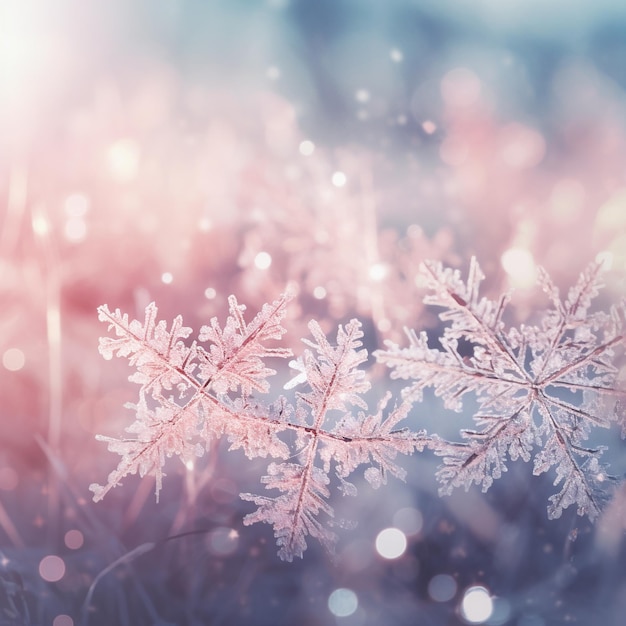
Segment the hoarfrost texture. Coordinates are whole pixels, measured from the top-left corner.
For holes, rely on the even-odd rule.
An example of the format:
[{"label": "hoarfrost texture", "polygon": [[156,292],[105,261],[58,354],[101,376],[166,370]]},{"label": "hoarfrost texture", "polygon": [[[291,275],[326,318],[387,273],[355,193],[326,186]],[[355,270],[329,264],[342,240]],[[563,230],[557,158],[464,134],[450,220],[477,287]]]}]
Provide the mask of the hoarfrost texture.
[{"label": "hoarfrost texture", "polygon": [[[203,454],[212,440],[226,437],[232,449],[242,449],[246,456],[272,458],[261,481],[270,494],[240,494],[258,508],[243,519],[245,525],[261,522],[272,524],[282,560],[302,557],[311,536],[331,551],[337,539],[330,489],[334,482],[345,496],[357,494],[350,476],[363,465],[365,479],[375,488],[385,483],[389,474],[404,480],[405,472],[396,462],[396,456],[430,448],[444,460],[437,474],[443,495],[477,482],[485,492],[506,470],[507,459],[534,460],[534,475],[554,469],[559,492],[549,498],[548,517],[557,519],[568,506],[576,506],[578,514],[596,518],[607,501],[616,482],[601,459],[604,448],[584,445],[593,427],[609,427],[612,421],[623,421],[624,392],[619,387],[618,360],[624,356],[626,306],[623,301],[606,312],[590,310],[601,286],[601,264],[590,264],[564,299],[545,271],[539,270],[538,281],[552,303],[535,324],[507,328],[503,320],[511,294],[492,300],[478,295],[483,274],[473,258],[466,283],[458,272],[435,262],[423,263],[420,272],[429,291],[423,302],[443,308],[440,318],[445,325],[438,349],[429,347],[427,334],[408,331],[409,345],[403,348],[391,342],[374,356],[392,370],[391,377],[409,381],[400,404],[388,409],[390,393],[383,396],[375,413],[370,412],[363,396],[371,387],[362,368],[367,358],[360,321],[354,320],[339,328],[332,344],[315,321],[310,322],[303,355],[289,363],[296,375],[284,388],[300,387],[294,403],[281,395],[271,403],[258,400],[271,389],[268,378],[276,372],[265,365],[267,357],[292,357],[292,350],[265,344],[280,341],[285,333],[282,323],[291,292],[264,307],[249,324],[244,319],[245,308],[231,295],[229,315],[223,328],[215,317],[201,329],[197,339],[186,343],[192,333],[179,315],[169,327],[157,318],[157,306],[148,305],[143,323],[102,305],[98,314],[116,336],[101,338],[100,351],[105,358],[126,357],[136,370],[129,380],[140,385],[138,403],[130,405],[137,418],[127,429],[132,438],[97,437],[122,458],[104,486],[91,485],[95,500],[100,500],[128,474],[155,474],[157,499],[161,489],[165,459],[176,454],[184,461]],[[476,429],[462,430],[462,442],[448,442],[437,436],[397,427],[430,386],[450,410],[461,411],[464,396],[474,394],[480,407],[474,418]]]},{"label": "hoarfrost texture", "polygon": [[[479,484],[485,492],[506,469],[507,458],[534,462],[533,473],[539,475],[554,468],[558,492],[550,497],[548,512],[549,518],[559,518],[566,507],[576,506],[578,514],[596,518],[609,498],[616,482],[601,459],[604,447],[590,448],[585,443],[593,427],[608,428],[612,421],[623,421],[618,409],[625,393],[619,386],[618,359],[623,358],[626,329],[624,301],[606,311],[591,312],[591,306],[601,287],[601,264],[590,264],[564,298],[544,270],[539,268],[538,282],[549,297],[552,307],[542,313],[536,325],[507,328],[503,320],[511,294],[492,300],[479,296],[479,287],[484,276],[476,260],[472,258],[467,281],[462,280],[459,272],[435,262],[425,262],[420,269],[428,292],[424,303],[444,308],[439,317],[446,325],[440,339],[441,349],[429,347],[426,333],[407,331],[409,343],[407,348],[388,341],[387,349],[375,352],[377,360],[391,368],[393,378],[411,381],[402,393],[407,401],[420,401],[425,388],[432,387],[448,409],[460,412],[465,395],[474,394],[480,408],[474,417],[477,428],[462,431],[463,442],[449,442],[434,436],[429,444],[444,461],[437,473],[441,485],[440,494],[450,494],[455,487]],[[471,346],[471,356],[461,354],[460,345]]]},{"label": "hoarfrost texture", "polygon": [[[255,503],[258,509],[245,517],[244,523],[266,522],[273,526],[281,558],[289,561],[305,552],[307,535],[316,538],[331,552],[337,537],[332,529],[334,512],[329,501],[332,470],[344,495],[356,495],[356,488],[348,479],[360,465],[366,466],[364,477],[375,487],[385,482],[388,473],[403,479],[404,471],[394,462],[398,453],[408,454],[425,447],[425,434],[395,428],[411,408],[408,401],[386,412],[387,395],[373,415],[361,395],[371,388],[361,367],[367,357],[367,351],[361,348],[362,328],[356,319],[338,328],[335,345],[330,343],[314,320],[309,326],[313,340],[303,340],[308,347],[299,359],[291,363],[297,373],[290,386],[305,385],[305,390],[298,393],[295,405],[282,396],[272,403],[262,403],[256,395],[269,392],[268,377],[276,372],[265,365],[265,358],[293,356],[289,349],[265,346],[265,342],[280,340],[285,331],[281,324],[292,294],[288,293],[267,306],[248,324],[243,317],[244,309],[232,295],[229,300],[230,312],[223,329],[216,318],[201,328],[198,339],[186,344],[192,329],[185,327],[179,315],[168,330],[165,321],[157,321],[157,306],[148,305],[143,323],[104,306],[99,309],[100,320],[108,324],[116,336],[101,338],[100,353],[108,359],[115,355],[127,358],[136,371],[129,379],[140,385],[138,403],[130,405],[137,418],[126,430],[134,437],[121,439],[99,436],[121,459],[105,485],[91,485],[95,500],[100,500],[128,474],[155,474],[157,499],[162,486],[163,468],[166,458],[177,454],[183,461],[202,454],[212,440],[226,436],[231,450],[241,448],[249,458],[264,457],[281,460],[271,462],[261,482],[271,491],[279,491],[279,496],[242,494],[241,498]],[[293,445],[279,436],[287,431],[296,432]]]}]

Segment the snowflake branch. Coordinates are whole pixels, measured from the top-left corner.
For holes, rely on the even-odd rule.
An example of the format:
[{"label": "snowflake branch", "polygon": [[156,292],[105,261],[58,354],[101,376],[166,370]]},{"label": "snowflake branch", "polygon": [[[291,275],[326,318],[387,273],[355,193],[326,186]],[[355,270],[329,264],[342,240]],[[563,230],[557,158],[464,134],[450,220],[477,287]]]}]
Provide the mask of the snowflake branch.
[{"label": "snowflake branch", "polygon": [[[595,472],[595,482],[601,482],[608,476],[604,475],[602,479],[598,480],[599,468],[597,455],[602,451],[585,450],[572,444],[542,398],[536,398],[543,416],[549,419],[554,434],[546,443],[544,449],[536,456],[533,474],[539,475],[547,471],[552,465],[557,467],[557,475],[553,484],[557,485],[563,480],[563,485],[559,493],[549,497],[551,503],[548,509],[548,517],[552,519],[559,518],[565,508],[577,503],[579,515],[588,515],[592,521],[599,515],[603,507],[605,496],[600,495],[594,485],[594,480],[590,474],[590,470]],[[575,458],[572,448],[593,458],[594,462],[585,470],[584,466],[579,464]]]},{"label": "snowflake branch", "polygon": [[624,342],[624,337],[618,336],[609,341],[597,347],[590,353],[581,355],[578,359],[564,365],[560,369],[541,380],[538,384],[545,386],[553,383],[564,376],[569,373],[591,365],[598,365],[594,358],[605,353],[615,346]]},{"label": "snowflake branch", "polygon": [[[478,303],[479,286],[484,277],[476,259],[471,257],[467,285],[461,281],[458,273],[443,268],[440,262],[422,262],[422,273],[426,273],[429,278],[430,286],[437,294],[424,297],[424,303],[442,306],[446,309],[439,317],[444,321],[449,320],[456,321],[455,310],[473,324],[474,328],[455,328],[454,322],[450,330],[455,332],[448,332],[452,336],[458,334],[495,348],[507,361],[510,367],[522,378],[528,378],[525,369],[521,367],[498,331],[503,313],[510,299],[510,294],[503,294],[495,307],[493,302],[484,298]],[[441,300],[435,296],[447,293],[448,297]]]}]

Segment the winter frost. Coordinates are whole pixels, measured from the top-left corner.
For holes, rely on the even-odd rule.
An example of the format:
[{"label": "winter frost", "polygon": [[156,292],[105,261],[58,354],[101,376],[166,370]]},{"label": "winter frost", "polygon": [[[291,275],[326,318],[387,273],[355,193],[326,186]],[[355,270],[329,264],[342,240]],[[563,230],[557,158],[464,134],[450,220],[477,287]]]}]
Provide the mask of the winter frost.
[{"label": "winter frost", "polygon": [[[263,521],[272,525],[282,559],[289,560],[304,553],[308,535],[318,540],[331,551],[337,538],[332,529],[334,512],[329,500],[333,481],[344,495],[356,495],[356,487],[348,479],[357,468],[365,465],[364,476],[375,488],[384,483],[388,473],[403,479],[404,471],[394,462],[398,453],[409,454],[425,446],[424,434],[396,428],[411,407],[408,401],[387,412],[387,395],[376,412],[370,413],[361,395],[371,387],[361,367],[368,355],[361,347],[362,327],[356,319],[338,328],[335,344],[329,342],[316,322],[309,323],[312,339],[303,339],[307,347],[293,365],[298,374],[289,386],[302,386],[293,404],[282,396],[272,403],[258,401],[258,395],[269,392],[269,377],[276,372],[263,364],[267,357],[291,357],[291,350],[278,347],[266,347],[265,342],[280,340],[285,331],[281,325],[290,296],[289,292],[273,303],[266,305],[249,324],[243,319],[244,308],[231,296],[230,313],[223,328],[215,317],[201,329],[197,341],[186,343],[192,332],[178,316],[168,329],[166,322],[157,320],[157,308],[153,303],[147,307],[144,321],[129,320],[127,315],[100,306],[99,315],[116,336],[101,338],[100,351],[107,360],[115,355],[127,358],[136,371],[129,379],[140,385],[138,403],[130,405],[137,419],[127,429],[132,438],[97,437],[122,458],[105,485],[91,485],[95,500],[100,500],[128,474],[156,475],[157,498],[162,486],[165,458],[177,455],[185,462],[202,453],[213,439],[226,437],[232,449],[241,448],[249,458],[270,456],[273,460],[261,480],[269,495],[242,494],[242,499],[253,502],[258,508],[244,518],[245,525]],[[295,432],[295,438],[280,438],[287,431]]]},{"label": "winter frost", "polygon": [[[421,273],[429,292],[424,303],[444,308],[439,316],[446,326],[440,339],[441,349],[429,348],[426,334],[408,331],[409,345],[405,348],[389,342],[386,350],[376,352],[377,359],[392,369],[392,377],[412,381],[404,390],[405,399],[420,401],[424,389],[431,386],[449,410],[461,411],[464,395],[474,394],[480,407],[474,418],[477,428],[462,431],[463,443],[448,442],[434,436],[429,445],[444,461],[438,472],[442,494],[449,494],[454,487],[480,484],[485,492],[506,469],[507,456],[512,459],[534,460],[534,474],[539,475],[553,468],[559,492],[550,497],[549,518],[559,518],[566,507],[575,505],[579,514],[596,518],[610,494],[615,481],[601,461],[603,448],[590,448],[584,444],[593,427],[609,428],[611,421],[623,421],[618,415],[619,399],[625,395],[618,387],[618,359],[623,358],[626,327],[624,301],[607,312],[592,312],[590,308],[601,287],[601,265],[596,263],[589,265],[564,299],[545,271],[540,270],[538,281],[552,303],[535,325],[507,328],[502,320],[510,299],[509,293],[495,301],[479,296],[479,285],[484,277],[476,260],[472,258],[467,283],[461,279],[459,272],[433,262],[423,264]],[[461,342],[472,347],[471,357],[460,353]]]}]

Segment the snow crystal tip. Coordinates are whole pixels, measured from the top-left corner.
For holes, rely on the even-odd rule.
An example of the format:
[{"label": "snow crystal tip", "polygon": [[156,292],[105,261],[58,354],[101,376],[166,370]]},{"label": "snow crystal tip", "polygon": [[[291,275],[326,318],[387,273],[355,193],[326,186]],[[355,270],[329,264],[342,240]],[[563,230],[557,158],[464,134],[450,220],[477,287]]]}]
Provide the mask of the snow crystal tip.
[{"label": "snow crystal tip", "polygon": [[96,502],[102,500],[106,492],[106,488],[103,486],[96,483],[89,484],[89,489],[93,494],[93,501]]}]

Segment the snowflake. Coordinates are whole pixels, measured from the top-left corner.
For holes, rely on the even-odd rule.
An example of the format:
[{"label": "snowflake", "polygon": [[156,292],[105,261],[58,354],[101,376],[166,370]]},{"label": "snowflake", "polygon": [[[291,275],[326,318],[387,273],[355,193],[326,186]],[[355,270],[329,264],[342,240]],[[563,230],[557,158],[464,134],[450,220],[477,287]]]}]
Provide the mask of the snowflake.
[{"label": "snowflake", "polygon": [[[506,294],[496,301],[479,296],[479,285],[484,277],[476,260],[472,258],[467,283],[463,282],[459,273],[434,262],[423,263],[421,273],[430,292],[423,302],[444,308],[439,317],[447,324],[440,339],[442,350],[429,347],[426,333],[407,332],[410,346],[402,348],[388,341],[386,349],[375,352],[378,361],[392,368],[392,377],[413,381],[404,391],[404,398],[414,401],[421,400],[425,388],[432,387],[448,409],[461,411],[464,395],[474,394],[480,407],[474,418],[478,429],[462,431],[463,443],[451,443],[434,436],[429,444],[444,461],[438,472],[442,494],[450,494],[454,487],[480,484],[485,492],[506,469],[507,457],[529,461],[534,449],[534,474],[539,475],[555,467],[555,485],[560,485],[559,492],[551,496],[548,511],[549,518],[559,518],[566,507],[576,505],[578,514],[594,519],[602,509],[615,482],[600,460],[604,447],[590,448],[585,443],[593,427],[609,428],[611,421],[620,421],[618,406],[623,406],[624,392],[618,386],[618,359],[623,357],[626,328],[624,301],[607,312],[591,312],[590,307],[601,286],[601,265],[595,262],[586,269],[564,299],[545,271],[539,268],[538,281],[553,305],[542,314],[537,324],[506,328],[503,319],[511,295]],[[466,356],[468,343],[472,350],[471,356]]]},{"label": "snowflake", "polygon": [[[215,318],[201,329],[197,341],[186,344],[192,329],[185,327],[179,315],[168,329],[165,321],[157,321],[157,306],[149,304],[143,324],[105,306],[99,307],[99,318],[115,331],[115,338],[105,337],[100,340],[100,353],[109,360],[114,355],[127,357],[136,371],[129,379],[140,385],[139,401],[131,406],[137,418],[126,430],[134,437],[121,439],[97,436],[122,458],[105,486],[91,485],[95,500],[100,500],[128,474],[155,474],[157,498],[162,487],[163,469],[166,458],[175,455],[185,461],[202,454],[212,440],[226,436],[232,449],[241,448],[248,458],[267,457],[283,461],[270,463],[262,482],[268,490],[279,491],[278,496],[242,494],[242,499],[256,503],[258,509],[244,518],[244,523],[266,522],[273,525],[281,559],[290,560],[304,553],[307,535],[316,538],[331,551],[337,538],[332,529],[334,512],[330,502],[331,469],[342,494],[354,495],[357,489],[348,479],[361,464],[366,466],[364,477],[374,488],[385,482],[388,474],[404,479],[405,471],[394,462],[398,453],[409,454],[426,446],[425,434],[394,428],[407,414],[411,403],[406,401],[383,416],[389,397],[385,396],[374,414],[369,414],[362,396],[371,387],[360,367],[367,359],[367,350],[361,349],[362,327],[356,319],[338,328],[335,346],[329,342],[316,322],[308,324],[314,340],[303,340],[308,347],[292,365],[298,374],[286,387],[307,385],[292,405],[282,396],[272,403],[262,403],[252,395],[269,392],[268,377],[275,373],[263,363],[267,357],[291,357],[291,350],[264,346],[267,340],[280,340],[285,331],[281,325],[291,293],[266,306],[249,324],[244,321],[244,309],[232,295],[229,300],[230,314],[223,329]],[[288,430],[296,436],[283,437]]]}]

